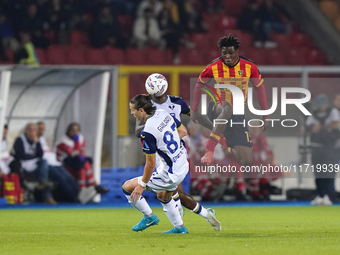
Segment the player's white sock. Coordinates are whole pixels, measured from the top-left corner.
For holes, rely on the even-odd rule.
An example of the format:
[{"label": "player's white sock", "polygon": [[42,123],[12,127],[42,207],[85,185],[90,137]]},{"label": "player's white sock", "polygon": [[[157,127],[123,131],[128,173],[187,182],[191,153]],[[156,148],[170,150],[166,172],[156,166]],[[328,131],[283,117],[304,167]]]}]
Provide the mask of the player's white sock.
[{"label": "player's white sock", "polygon": [[191,211],[205,218],[207,218],[209,213],[208,213],[207,209],[206,209],[197,202],[195,208]]},{"label": "player's white sock", "polygon": [[184,226],[183,223],[183,222],[175,202],[172,198],[167,202],[163,201],[160,200],[164,211],[167,216],[172,224],[177,228],[180,228]]},{"label": "player's white sock", "polygon": [[153,215],[153,214],[152,210],[143,196],[140,197],[138,201],[134,202],[133,200],[132,202],[131,194],[129,191],[125,190],[124,185],[123,188],[122,188],[125,195],[128,200],[128,202],[144,215],[144,216],[149,217]]},{"label": "player's white sock", "polygon": [[172,197],[179,209],[182,205],[181,204],[180,198],[178,192],[175,192],[177,193],[172,196]]}]

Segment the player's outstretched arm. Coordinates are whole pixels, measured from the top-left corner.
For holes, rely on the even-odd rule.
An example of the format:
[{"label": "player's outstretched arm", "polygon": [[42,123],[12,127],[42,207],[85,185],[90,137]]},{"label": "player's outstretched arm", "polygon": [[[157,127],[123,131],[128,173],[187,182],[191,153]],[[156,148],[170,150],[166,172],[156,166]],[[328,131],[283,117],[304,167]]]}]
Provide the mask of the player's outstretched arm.
[{"label": "player's outstretched arm", "polygon": [[[146,164],[144,168],[144,174],[143,172],[142,182],[146,184],[150,179],[156,165],[156,158],[155,154],[151,154],[153,155],[146,155]],[[131,197],[134,202],[138,201],[141,195],[144,190],[144,188],[141,184],[137,185],[133,192],[132,191]]]}]

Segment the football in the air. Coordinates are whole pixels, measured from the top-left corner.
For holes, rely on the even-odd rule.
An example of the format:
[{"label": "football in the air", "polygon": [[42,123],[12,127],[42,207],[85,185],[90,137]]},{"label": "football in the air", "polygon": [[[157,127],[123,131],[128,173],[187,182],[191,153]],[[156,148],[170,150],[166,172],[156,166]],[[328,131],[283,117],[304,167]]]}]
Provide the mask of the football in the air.
[{"label": "football in the air", "polygon": [[168,83],[165,77],[161,74],[157,73],[153,73],[146,79],[145,86],[148,93],[152,95],[159,96],[163,95],[166,91],[168,87]]}]

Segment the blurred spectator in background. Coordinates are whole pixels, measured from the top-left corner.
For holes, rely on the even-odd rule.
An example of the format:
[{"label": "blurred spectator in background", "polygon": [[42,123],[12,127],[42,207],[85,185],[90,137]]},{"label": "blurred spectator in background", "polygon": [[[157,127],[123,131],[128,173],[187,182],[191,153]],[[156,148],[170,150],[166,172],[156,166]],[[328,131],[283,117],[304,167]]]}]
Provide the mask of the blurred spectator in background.
[{"label": "blurred spectator in background", "polygon": [[50,45],[50,41],[45,37],[42,31],[43,30],[36,30],[33,35],[33,37],[32,41],[33,45],[37,48],[47,49]]},{"label": "blurred spectator in background", "polygon": [[255,0],[250,0],[247,5],[242,12],[238,19],[237,25],[240,30],[250,33],[252,35],[255,47],[262,47],[265,40],[266,39],[264,33],[263,28],[259,14],[258,10],[259,6],[258,2]]},{"label": "blurred spectator in background", "polygon": [[137,13],[137,17],[143,17],[145,9],[151,9],[154,17],[158,17],[160,14],[163,8],[163,4],[158,0],[142,0],[139,5],[138,8]]},{"label": "blurred spectator in background", "polygon": [[335,97],[333,102],[334,106],[339,112],[340,115],[340,93],[337,93]]},{"label": "blurred spectator in background", "polygon": [[108,6],[105,6],[100,9],[98,16],[94,22],[92,29],[92,44],[94,48],[101,48],[107,45],[120,48],[124,48],[127,46],[124,40],[123,35],[122,28],[120,23],[117,18],[117,15],[113,14]]},{"label": "blurred spectator in background", "polygon": [[78,0],[67,0],[65,3],[64,9],[66,13],[66,15],[68,22],[68,27],[70,32],[74,31],[75,30],[85,32],[87,32],[90,24],[89,24],[92,18],[90,13],[86,13],[87,6],[83,4],[85,3],[81,2]]},{"label": "blurred spectator in background", "polygon": [[160,49],[164,49],[165,47],[165,40],[162,39],[161,35],[161,31],[158,24],[157,20],[153,17],[153,12],[150,8],[146,8],[144,11],[144,15],[141,17],[137,18],[134,24],[133,33],[133,44],[139,48],[144,48],[142,47],[148,46]]},{"label": "blurred spectator in background", "polygon": [[31,34],[33,34],[38,30],[47,30],[49,27],[48,23],[41,18],[42,14],[44,13],[39,13],[41,14],[39,17],[38,13],[38,9],[36,3],[32,3],[27,6],[27,12],[23,15],[15,15],[15,28],[17,32],[25,31]]},{"label": "blurred spectator in background", "polygon": [[[185,32],[189,34],[190,35],[194,33],[203,33],[207,32],[207,27],[205,21],[203,17],[204,10],[202,5],[200,1],[192,0],[185,0],[182,2],[178,2],[180,11],[181,10],[183,9],[184,11],[185,12],[181,11],[180,20],[181,25],[183,25],[185,29]],[[182,3],[183,7],[181,6]]]},{"label": "blurred spectator in background", "polygon": [[158,21],[161,32],[162,38],[165,39],[167,47],[171,49],[173,57],[173,63],[178,65],[179,61],[179,57],[178,57],[180,38],[180,33],[178,25],[173,20],[171,16],[171,10],[164,8],[161,12],[158,18]]},{"label": "blurred spectator in background", "polygon": [[49,177],[58,183],[57,191],[53,192],[57,195],[54,196],[57,201],[74,202],[80,201],[82,203],[86,203],[92,200],[97,193],[93,186],[88,187],[84,189],[80,189],[78,184],[76,180],[72,177],[70,173],[65,170],[61,163],[57,159],[56,155],[50,148],[44,136],[45,130],[45,126],[44,122],[37,122],[39,140],[43,150],[43,157],[47,162],[49,169]]},{"label": "blurred spectator in background", "polygon": [[0,60],[7,61],[8,61],[8,59],[6,53],[7,49],[11,49],[13,53],[14,52],[17,51],[19,47],[19,43],[15,37],[15,35],[14,31],[11,26],[7,21],[6,16],[5,14],[1,12],[0,15],[0,38],[2,46],[0,50]]},{"label": "blurred spectator in background", "polygon": [[26,32],[21,32],[20,36],[21,40],[21,48],[15,52],[14,57],[14,61],[17,63],[30,66],[31,67],[39,67],[40,64],[35,51],[35,48],[31,40],[30,34]]},{"label": "blurred spectator in background", "polygon": [[49,178],[49,171],[47,163],[43,158],[43,151],[38,137],[37,130],[37,126],[33,123],[28,123],[25,128],[25,133],[21,135],[15,140],[11,154],[15,159],[21,162],[21,166],[24,172],[24,179],[31,179],[29,178],[37,179],[39,182],[37,189],[41,190],[42,197],[44,203],[51,204],[56,204],[56,201],[54,200],[50,191],[48,182]]},{"label": "blurred spectator in background", "polygon": [[[313,205],[332,205],[332,201],[337,201],[337,195],[335,189],[335,171],[333,169],[338,162],[338,155],[336,155],[336,150],[334,149],[336,141],[340,138],[339,125],[339,113],[337,109],[329,106],[327,96],[323,94],[317,96],[315,101],[316,109],[313,113],[313,115],[308,117],[306,121],[306,125],[311,132],[312,163],[314,167],[314,171],[317,194],[317,197],[310,203]],[[325,165],[327,169],[320,168]],[[318,167],[321,171],[316,171]]]},{"label": "blurred spectator in background", "polygon": [[67,128],[66,133],[57,143],[57,158],[78,182],[80,188],[83,189],[90,186],[94,186],[96,191],[101,194],[107,193],[109,190],[97,184],[95,180],[93,171],[92,166],[92,159],[86,156],[85,147],[85,140],[83,136],[80,132],[80,125],[77,123],[71,123]]},{"label": "blurred spectator in background", "polygon": [[[339,116],[339,120],[340,118],[340,93],[337,93],[333,101],[334,107],[338,110]],[[338,157],[338,162],[340,165],[340,137],[336,142],[335,146],[336,154]],[[340,126],[339,124],[339,128],[340,130]]]},{"label": "blurred spectator in background", "polygon": [[67,13],[64,9],[61,0],[50,0],[50,5],[48,11],[47,21],[49,25],[49,29],[53,31],[54,31],[55,37],[58,44],[68,44],[69,40],[67,30],[67,26],[68,22],[67,17]]},{"label": "blurred spectator in background", "polygon": [[203,9],[206,11],[210,13],[216,13],[223,12],[222,0],[201,0],[201,1],[203,5]]},{"label": "blurred spectator in background", "polygon": [[264,33],[265,37],[264,47],[269,48],[273,48],[278,47],[276,43],[271,41],[272,32],[276,32],[286,34],[290,33],[292,29],[291,25],[290,16],[285,9],[271,0],[264,0],[259,9],[259,17],[262,23]]},{"label": "blurred spectator in background", "polygon": [[[17,32],[21,33],[22,31],[27,32],[30,34],[33,43],[36,47],[41,48],[47,49],[50,43],[48,39],[45,37],[45,33],[47,33],[50,28],[48,21],[48,9],[47,2],[42,3],[41,1],[38,1],[39,5],[33,4],[28,5],[27,12],[24,16],[18,16],[17,19]],[[38,9],[38,5],[39,7],[41,9]]]}]

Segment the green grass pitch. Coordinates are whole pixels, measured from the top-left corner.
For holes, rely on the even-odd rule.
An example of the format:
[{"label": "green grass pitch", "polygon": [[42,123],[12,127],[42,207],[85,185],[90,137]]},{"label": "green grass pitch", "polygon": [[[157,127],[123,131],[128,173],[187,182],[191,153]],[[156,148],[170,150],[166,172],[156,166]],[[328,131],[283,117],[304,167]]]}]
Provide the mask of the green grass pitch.
[{"label": "green grass pitch", "polygon": [[160,222],[158,226],[153,226],[142,232],[133,232],[130,228],[142,218],[141,214],[134,209],[79,209],[33,210],[0,210],[0,255],[35,254],[63,255],[70,254],[120,254],[124,255],[135,254],[175,254],[271,254],[340,254],[340,206],[330,207],[221,207],[216,208],[217,217],[221,222],[223,231],[217,232],[201,217],[194,214],[187,210],[183,220],[190,233],[186,235],[165,235],[160,232],[173,228],[161,208],[157,208],[153,211],[159,216]]}]

